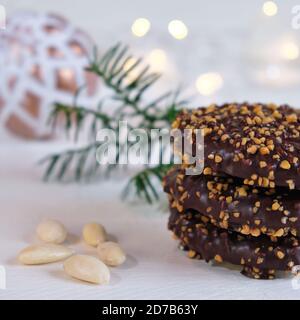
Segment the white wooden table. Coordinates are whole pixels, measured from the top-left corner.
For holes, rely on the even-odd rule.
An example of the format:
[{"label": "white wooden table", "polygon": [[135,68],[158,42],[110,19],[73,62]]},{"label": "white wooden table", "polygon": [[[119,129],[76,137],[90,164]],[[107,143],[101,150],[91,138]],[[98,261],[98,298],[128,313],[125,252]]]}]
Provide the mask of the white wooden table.
[{"label": "white wooden table", "polygon": [[[0,290],[0,299],[223,299],[282,299],[287,298],[296,299],[300,298],[300,290],[292,289],[291,278],[283,278],[272,281],[251,280],[228,268],[211,266],[201,261],[187,259],[182,252],[177,249],[177,245],[166,228],[167,215],[154,207],[142,206],[133,206],[120,200],[119,193],[124,184],[117,181],[113,181],[89,185],[70,185],[46,184],[41,181],[41,170],[35,166],[36,161],[49,152],[49,143],[15,142],[1,134],[0,159],[0,209],[1,214],[0,233],[0,264],[5,267],[7,278],[7,290]],[[64,274],[61,262],[42,266],[27,267],[19,265],[16,259],[17,254],[24,246],[37,241],[34,237],[34,230],[38,222],[45,217],[57,218],[66,225],[71,235],[68,243],[79,252],[94,254],[94,251],[84,245],[78,237],[83,224],[89,221],[98,221],[104,224],[112,235],[117,238],[128,254],[128,260],[122,267],[112,269],[111,283],[106,286],[97,286],[74,281]]]}]

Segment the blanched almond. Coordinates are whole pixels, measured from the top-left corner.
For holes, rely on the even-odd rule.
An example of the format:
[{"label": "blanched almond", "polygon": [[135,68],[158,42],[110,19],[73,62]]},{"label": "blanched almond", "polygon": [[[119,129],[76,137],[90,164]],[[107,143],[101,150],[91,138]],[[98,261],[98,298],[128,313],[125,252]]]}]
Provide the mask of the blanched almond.
[{"label": "blanched almond", "polygon": [[83,238],[86,243],[92,246],[97,246],[98,244],[103,242],[106,241],[107,235],[105,229],[101,224],[95,223],[89,223],[85,225],[83,229]]},{"label": "blanched almond", "polygon": [[39,224],[36,230],[37,235],[39,238],[41,240],[48,243],[52,243],[59,244],[64,242],[67,236],[67,232],[66,229],[59,221],[50,219],[44,221]]},{"label": "blanched almond", "polygon": [[34,245],[27,247],[21,251],[18,258],[20,262],[27,265],[31,265],[44,264],[59,261],[69,257],[75,252],[71,249],[61,245],[51,244],[44,244],[42,245]]},{"label": "blanched almond", "polygon": [[110,277],[110,272],[107,266],[102,262],[96,258],[92,256],[84,255],[74,255],[66,260],[64,263],[64,269],[67,274],[74,278],[84,281],[92,283],[101,284],[105,284],[109,283]]},{"label": "blanched almond", "polygon": [[117,266],[122,264],[126,260],[126,256],[124,252],[121,247],[117,243],[113,242],[105,242],[98,245],[97,250],[100,260],[104,262],[106,265],[113,266]]}]

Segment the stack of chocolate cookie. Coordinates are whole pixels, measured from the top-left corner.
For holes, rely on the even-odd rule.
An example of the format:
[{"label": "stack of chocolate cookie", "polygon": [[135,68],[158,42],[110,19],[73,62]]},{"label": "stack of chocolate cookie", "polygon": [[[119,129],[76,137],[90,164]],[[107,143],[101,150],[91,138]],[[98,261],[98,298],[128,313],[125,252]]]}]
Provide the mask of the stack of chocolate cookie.
[{"label": "stack of chocolate cookie", "polygon": [[[169,228],[181,242],[183,248],[187,250],[190,258],[201,258],[207,261],[227,262],[241,266],[243,275],[258,279],[273,279],[279,270],[290,270],[296,265],[300,265],[300,245],[298,237],[300,236],[300,116],[296,111],[287,105],[241,104],[228,104],[180,112],[172,127],[182,130],[187,129],[204,129],[204,169],[201,175],[186,175],[186,168],[193,165],[184,163],[180,166],[174,166],[164,179],[164,187],[169,197],[171,214],[169,221]],[[182,154],[183,160],[191,156]]]}]

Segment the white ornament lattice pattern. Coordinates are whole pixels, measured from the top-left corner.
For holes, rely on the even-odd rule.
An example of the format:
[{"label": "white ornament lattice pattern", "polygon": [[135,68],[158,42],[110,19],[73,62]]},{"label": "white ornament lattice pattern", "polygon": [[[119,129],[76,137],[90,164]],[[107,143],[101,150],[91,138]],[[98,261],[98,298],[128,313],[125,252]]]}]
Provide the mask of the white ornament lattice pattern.
[{"label": "white ornament lattice pattern", "polygon": [[[9,19],[6,30],[0,33],[0,104],[1,108],[0,119],[0,124],[5,125],[13,115],[16,118],[32,131],[36,137],[42,137],[48,134],[48,128],[46,124],[51,108],[55,102],[70,104],[74,102],[74,92],[79,88],[87,84],[86,88],[82,91],[78,98],[78,104],[91,107],[96,103],[98,90],[96,82],[84,69],[88,63],[88,57],[91,51],[92,41],[85,33],[75,28],[64,19],[55,15],[20,12]],[[36,111],[27,112],[30,108],[25,101],[29,96],[34,98]]]}]

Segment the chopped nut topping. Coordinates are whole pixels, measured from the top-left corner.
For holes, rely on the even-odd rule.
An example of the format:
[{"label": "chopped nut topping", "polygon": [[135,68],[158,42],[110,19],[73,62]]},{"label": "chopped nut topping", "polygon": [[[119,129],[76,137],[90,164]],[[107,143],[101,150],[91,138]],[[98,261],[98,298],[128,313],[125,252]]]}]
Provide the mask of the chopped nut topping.
[{"label": "chopped nut topping", "polygon": [[264,161],[260,161],[259,164],[260,168],[263,168],[267,166],[267,163]]},{"label": "chopped nut topping", "polygon": [[216,163],[221,163],[223,159],[220,155],[215,155],[215,159],[214,159]]},{"label": "chopped nut topping", "polygon": [[254,145],[253,145],[247,149],[247,152],[251,154],[255,154],[257,151],[257,147]]},{"label": "chopped nut topping", "polygon": [[239,218],[240,217],[240,213],[238,212],[234,212],[233,215],[235,218]]},{"label": "chopped nut topping", "polygon": [[[173,123],[171,127],[182,130],[186,128],[194,130],[199,129],[203,129],[205,135],[212,135],[209,139],[213,142],[215,150],[220,153],[216,155],[213,153],[208,155],[208,160],[213,160],[212,169],[214,169],[214,164],[220,164],[220,169],[226,173],[231,173],[226,171],[226,167],[223,160],[228,157],[228,164],[231,160],[234,172],[236,162],[236,170],[240,170],[244,164],[245,168],[258,168],[258,173],[254,170],[244,171],[249,173],[248,177],[238,173],[236,175],[246,180],[248,185],[257,185],[268,188],[275,188],[275,186],[284,186],[288,185],[291,189],[296,188],[295,182],[298,181],[289,173],[276,175],[276,179],[267,172],[276,166],[284,170],[290,170],[293,163],[297,169],[299,164],[299,150],[294,142],[300,138],[300,118],[299,113],[294,111],[294,109],[286,105],[279,106],[272,104],[251,104],[245,103],[241,104],[233,103],[218,106],[214,105],[193,110],[185,110],[181,112]],[[266,158],[258,157],[253,157],[257,152]],[[300,176],[300,171],[295,169],[295,174]],[[204,174],[210,174],[207,168]],[[191,137],[193,144],[195,137]],[[253,177],[255,173],[258,177]]]},{"label": "chopped nut topping", "polygon": [[216,254],[214,258],[215,260],[216,261],[220,263],[224,261],[223,260],[221,256],[217,254],[217,256]]},{"label": "chopped nut topping", "polygon": [[203,174],[206,175],[211,175],[212,173],[212,169],[210,167],[206,167],[205,169],[204,167]]},{"label": "chopped nut topping", "polygon": [[284,235],[284,230],[285,229],[281,228],[280,229],[276,231],[273,235],[273,236],[278,237],[280,237]]},{"label": "chopped nut topping", "polygon": [[266,147],[261,147],[259,150],[260,154],[262,155],[266,155],[270,153],[270,150]]},{"label": "chopped nut topping", "polygon": [[290,190],[296,189],[295,188],[295,182],[291,179],[290,179],[286,181],[288,185]]},{"label": "chopped nut topping", "polygon": [[262,257],[258,257],[260,258],[257,258],[257,264],[262,264],[264,260]]},{"label": "chopped nut topping", "polygon": [[282,169],[289,170],[291,167],[290,163],[286,160],[283,160],[280,164],[280,166]]},{"label": "chopped nut topping", "polygon": [[247,192],[245,188],[246,187],[239,187],[241,188],[237,188],[238,195],[241,197],[246,197],[247,196]]},{"label": "chopped nut topping", "polygon": [[278,250],[276,253],[276,255],[279,259],[283,259],[285,256],[285,255],[282,251]]},{"label": "chopped nut topping", "polygon": [[272,205],[272,210],[275,211],[279,209],[280,208],[280,204],[278,202],[274,202]]},{"label": "chopped nut topping", "polygon": [[189,250],[188,253],[188,257],[190,258],[194,258],[195,257],[197,253],[193,250]]}]

